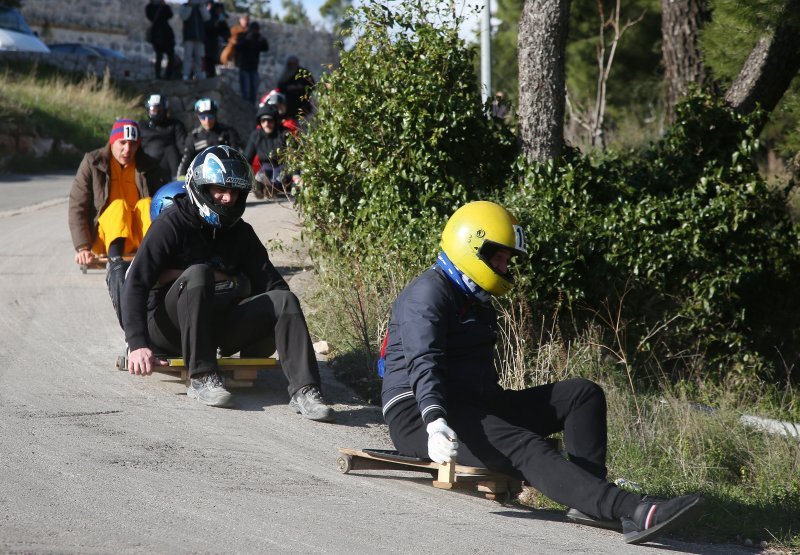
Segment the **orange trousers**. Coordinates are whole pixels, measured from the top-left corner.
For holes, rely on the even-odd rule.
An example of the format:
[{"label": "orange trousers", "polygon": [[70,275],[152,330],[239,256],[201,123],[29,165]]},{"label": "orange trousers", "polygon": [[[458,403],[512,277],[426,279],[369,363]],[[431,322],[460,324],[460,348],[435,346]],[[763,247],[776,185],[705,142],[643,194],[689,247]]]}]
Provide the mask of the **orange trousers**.
[{"label": "orange trousers", "polygon": [[91,250],[96,254],[106,254],[111,243],[118,238],[125,238],[124,254],[131,254],[137,250],[145,234],[151,225],[150,212],[151,198],[147,197],[139,200],[134,207],[130,207],[123,199],[117,199],[109,203],[98,219],[98,226],[97,235]]}]

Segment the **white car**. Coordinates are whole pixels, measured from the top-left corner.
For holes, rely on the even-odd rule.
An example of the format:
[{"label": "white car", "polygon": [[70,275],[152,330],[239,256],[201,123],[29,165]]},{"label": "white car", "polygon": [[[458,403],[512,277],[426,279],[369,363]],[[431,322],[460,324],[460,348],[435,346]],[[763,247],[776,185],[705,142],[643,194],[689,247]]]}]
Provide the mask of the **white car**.
[{"label": "white car", "polygon": [[20,12],[15,9],[0,6],[0,51],[23,51],[49,53],[49,49],[33,32],[28,26]]}]

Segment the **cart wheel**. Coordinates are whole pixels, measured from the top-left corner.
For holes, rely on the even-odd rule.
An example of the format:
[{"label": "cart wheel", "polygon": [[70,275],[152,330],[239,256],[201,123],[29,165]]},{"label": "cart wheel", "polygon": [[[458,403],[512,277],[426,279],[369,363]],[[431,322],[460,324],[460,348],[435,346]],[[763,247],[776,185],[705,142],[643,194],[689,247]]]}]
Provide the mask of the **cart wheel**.
[{"label": "cart wheel", "polygon": [[127,370],[127,357],[124,355],[119,355],[116,360],[115,367],[120,370]]},{"label": "cart wheel", "polygon": [[351,456],[347,455],[342,455],[337,458],[337,466],[340,472],[347,474],[352,468],[352,460]]},{"label": "cart wheel", "polygon": [[85,264],[81,264],[80,267],[80,269],[83,274],[87,274],[88,266]]}]

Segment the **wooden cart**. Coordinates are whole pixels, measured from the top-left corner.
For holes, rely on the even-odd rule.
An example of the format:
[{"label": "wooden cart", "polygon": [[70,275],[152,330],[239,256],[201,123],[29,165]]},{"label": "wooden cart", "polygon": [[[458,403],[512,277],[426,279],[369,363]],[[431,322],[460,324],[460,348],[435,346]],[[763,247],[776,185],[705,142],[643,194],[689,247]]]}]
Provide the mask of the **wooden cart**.
[{"label": "wooden cart", "polygon": [[400,455],[396,451],[373,449],[360,450],[340,447],[337,462],[339,470],[345,474],[355,470],[396,470],[427,473],[433,478],[432,486],[442,489],[468,489],[483,493],[488,500],[507,501],[522,491],[523,481],[485,468],[466,466],[453,463],[441,464],[425,459]]}]

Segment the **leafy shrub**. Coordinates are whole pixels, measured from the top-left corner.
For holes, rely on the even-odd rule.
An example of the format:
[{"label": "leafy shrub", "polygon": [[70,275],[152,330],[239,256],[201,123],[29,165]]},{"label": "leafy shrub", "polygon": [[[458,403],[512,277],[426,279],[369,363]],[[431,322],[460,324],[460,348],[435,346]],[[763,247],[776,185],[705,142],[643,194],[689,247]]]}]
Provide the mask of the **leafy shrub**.
[{"label": "leafy shrub", "polygon": [[436,238],[448,216],[464,202],[481,197],[505,181],[516,151],[512,134],[485,116],[472,66],[473,53],[464,46],[457,32],[457,23],[436,1],[389,7],[376,3],[365,4],[356,12],[353,29],[359,33],[351,50],[342,54],[341,66],[323,77],[316,89],[317,110],[309,130],[288,154],[289,163],[302,170],[306,186],[299,200],[306,222],[306,232],[318,252],[333,253],[346,259],[358,259],[373,271],[415,271],[433,259]]},{"label": "leafy shrub", "polygon": [[529,255],[521,271],[526,296],[539,314],[559,313],[572,329],[581,330],[599,319],[611,333],[605,339],[623,361],[641,370],[646,368],[678,377],[704,363],[704,375],[721,378],[727,374],[766,374],[794,361],[797,353],[800,295],[792,280],[800,270],[799,232],[787,214],[784,194],[768,187],[752,161],[756,145],[750,120],[734,114],[713,98],[698,93],[678,108],[677,123],[662,141],[643,151],[611,155],[596,161],[570,153],[558,162],[538,165],[518,164],[522,184],[510,191],[504,203],[522,220],[530,235]]}]

